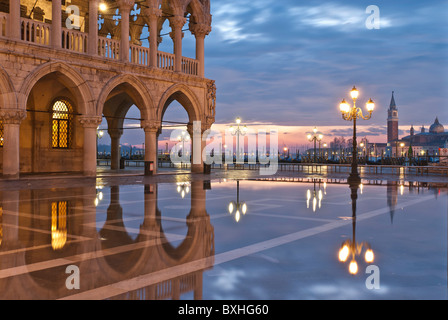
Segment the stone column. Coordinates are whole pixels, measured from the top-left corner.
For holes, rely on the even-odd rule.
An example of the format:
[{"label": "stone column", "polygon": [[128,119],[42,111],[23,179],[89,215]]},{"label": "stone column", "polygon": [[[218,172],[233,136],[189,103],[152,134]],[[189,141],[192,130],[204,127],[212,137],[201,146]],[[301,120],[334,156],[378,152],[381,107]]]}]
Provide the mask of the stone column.
[{"label": "stone column", "polygon": [[96,176],[97,158],[97,148],[96,144],[97,140],[97,127],[101,124],[102,120],[102,116],[92,116],[86,115],[79,117],[79,122],[84,129],[84,163],[83,167],[84,175],[89,176]]},{"label": "stone column", "polygon": [[120,26],[121,30],[120,49],[120,60],[123,62],[129,62],[129,50],[130,46],[129,42],[129,38],[130,32],[129,34],[130,26],[129,28],[130,18],[130,12],[135,2],[134,0],[118,0],[118,4],[121,17],[121,22]]},{"label": "stone column", "polygon": [[196,59],[198,62],[198,76],[203,77],[205,76],[204,63],[205,62],[204,43],[205,37],[210,33],[211,29],[211,27],[207,25],[203,24],[196,24],[190,23],[190,30],[195,37],[196,39]]},{"label": "stone column", "polygon": [[147,8],[145,11],[146,16],[149,18],[150,26],[149,24],[150,36],[150,48],[149,65],[152,67],[158,67],[157,61],[158,49],[158,21],[162,14],[162,10],[155,8]]},{"label": "stone column", "polygon": [[10,37],[15,40],[20,40],[21,38],[21,23],[20,18],[21,20],[20,13],[20,0],[9,0],[9,6],[10,10],[9,17],[9,28],[8,32]]},{"label": "stone column", "polygon": [[196,121],[191,125],[190,123],[187,127],[187,130],[190,135],[192,143],[191,170],[194,173],[203,173],[204,168],[203,165],[203,151],[206,145],[206,141],[203,141],[202,136],[206,129],[207,128],[203,127],[201,121]]},{"label": "stone column", "polygon": [[108,132],[110,136],[111,140],[111,170],[117,170],[119,169],[120,161],[120,139],[123,133],[123,130],[117,129],[109,129]]},{"label": "stone column", "polygon": [[171,38],[173,39],[174,45],[175,64],[174,69],[175,72],[182,72],[182,42],[183,34],[182,29],[186,22],[186,18],[179,16],[174,16],[169,18],[170,24],[172,31],[170,34]]},{"label": "stone column", "polygon": [[20,167],[20,157],[19,153],[20,149],[20,125],[22,121],[26,118],[26,111],[22,110],[16,110],[14,109],[10,110],[4,109],[6,110],[0,110],[0,119],[3,123],[4,130],[3,157],[3,174],[4,178],[15,179],[19,177]]},{"label": "stone column", "polygon": [[62,46],[62,17],[61,12],[62,14],[61,7],[62,9],[61,0],[53,0],[52,3],[52,16],[51,43],[54,49],[55,48],[61,48]]},{"label": "stone column", "polygon": [[98,12],[99,0],[90,0],[89,3],[89,24],[88,53],[91,55],[97,55],[98,53]]},{"label": "stone column", "polygon": [[145,132],[145,161],[152,161],[154,165],[154,169],[153,174],[157,174],[158,148],[158,136],[161,126],[160,122],[152,121],[146,121],[142,123],[142,127]]}]

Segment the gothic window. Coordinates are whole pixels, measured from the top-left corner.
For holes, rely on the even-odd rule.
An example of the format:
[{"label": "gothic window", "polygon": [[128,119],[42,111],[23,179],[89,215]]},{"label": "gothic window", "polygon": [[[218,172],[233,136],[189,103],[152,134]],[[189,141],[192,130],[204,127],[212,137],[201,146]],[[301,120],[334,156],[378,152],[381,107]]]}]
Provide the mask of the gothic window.
[{"label": "gothic window", "polygon": [[70,148],[71,144],[72,137],[72,133],[71,126],[72,128],[73,109],[70,103],[66,100],[60,99],[55,102],[52,107],[52,148],[57,149],[66,149]]},{"label": "gothic window", "polygon": [[65,245],[67,238],[67,225],[68,201],[59,201],[57,202],[52,202],[51,207],[51,245],[54,250],[62,249]]}]

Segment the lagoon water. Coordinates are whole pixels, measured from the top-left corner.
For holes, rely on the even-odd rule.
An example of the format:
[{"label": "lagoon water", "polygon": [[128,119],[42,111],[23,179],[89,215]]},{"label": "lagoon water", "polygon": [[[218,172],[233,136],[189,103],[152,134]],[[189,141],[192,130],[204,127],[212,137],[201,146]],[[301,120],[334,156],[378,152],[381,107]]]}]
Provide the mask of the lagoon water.
[{"label": "lagoon water", "polygon": [[[346,183],[330,179],[264,179],[193,181],[186,183],[171,183],[104,185],[88,184],[78,187],[2,191],[0,262],[0,299],[176,299],[232,300],[373,299],[447,299],[447,189],[443,186],[404,182],[366,181],[356,189],[350,189]],[[346,243],[348,254],[343,262],[339,257],[339,252]],[[357,267],[356,274],[350,273],[349,266],[355,260]],[[366,251],[373,253],[373,261],[366,261]]]}]

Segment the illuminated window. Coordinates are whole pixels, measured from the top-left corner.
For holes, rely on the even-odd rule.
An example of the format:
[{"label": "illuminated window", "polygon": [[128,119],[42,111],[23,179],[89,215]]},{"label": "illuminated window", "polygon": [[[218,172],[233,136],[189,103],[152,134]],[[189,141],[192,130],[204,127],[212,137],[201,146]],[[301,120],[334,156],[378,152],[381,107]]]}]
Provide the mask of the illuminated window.
[{"label": "illuminated window", "polygon": [[3,147],[4,143],[4,128],[3,123],[4,122],[0,121],[0,147]]},{"label": "illuminated window", "polygon": [[73,109],[71,105],[68,101],[64,100],[58,100],[53,104],[52,111],[52,148],[58,148],[65,149],[70,148],[71,142],[72,132],[71,128],[73,115]]},{"label": "illuminated window", "polygon": [[54,250],[62,249],[66,243],[67,237],[67,219],[68,201],[60,201],[58,202],[52,202],[51,207],[52,220],[51,221],[51,245]]}]

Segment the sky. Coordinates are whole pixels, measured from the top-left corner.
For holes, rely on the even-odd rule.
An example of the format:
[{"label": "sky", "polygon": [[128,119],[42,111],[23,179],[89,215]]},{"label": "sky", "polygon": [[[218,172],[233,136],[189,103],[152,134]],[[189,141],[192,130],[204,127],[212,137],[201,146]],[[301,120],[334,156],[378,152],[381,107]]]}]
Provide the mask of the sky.
[{"label": "sky", "polygon": [[[410,126],[428,128],[437,116],[448,131],[448,2],[444,0],[419,1],[391,0],[302,1],[296,0],[211,0],[212,31],[206,39],[205,58],[206,77],[216,81],[217,91],[216,123],[212,129],[222,131],[234,122],[236,117],[240,117],[245,125],[255,128],[277,128],[279,132],[279,143],[290,146],[307,144],[306,133],[317,127],[324,135],[324,141],[329,142],[337,136],[352,137],[351,123],[343,120],[339,110],[339,104],[343,98],[350,102],[349,92],[354,85],[361,91],[357,106],[365,108],[365,104],[371,97],[377,105],[371,120],[359,122],[358,136],[365,136],[372,142],[385,142],[387,112],[393,90],[399,112],[400,136],[408,135]],[[164,120],[171,121],[186,120],[186,114],[182,107],[174,105],[169,107]],[[194,57],[195,39],[187,31],[183,43],[184,55]],[[159,50],[173,50],[166,39]],[[163,145],[167,133],[159,139]],[[367,10],[373,4],[376,11]],[[129,138],[123,137],[123,144]],[[375,14],[379,19],[372,20]]]}]

